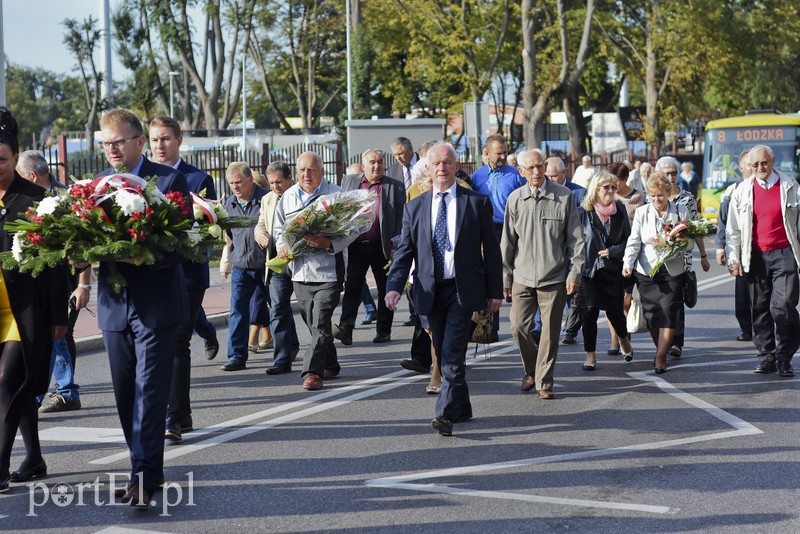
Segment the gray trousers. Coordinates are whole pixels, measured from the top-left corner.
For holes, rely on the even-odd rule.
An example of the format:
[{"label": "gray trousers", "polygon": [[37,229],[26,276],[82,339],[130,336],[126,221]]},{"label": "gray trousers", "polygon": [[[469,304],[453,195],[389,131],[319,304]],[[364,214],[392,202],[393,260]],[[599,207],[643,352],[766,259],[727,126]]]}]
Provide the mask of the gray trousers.
[{"label": "gray trousers", "polygon": [[308,327],[311,335],[311,342],[303,358],[302,378],[311,373],[322,376],[325,369],[335,372],[340,371],[332,330],[332,315],[339,302],[343,285],[342,282],[310,283],[293,281],[293,287],[299,306],[302,319]]},{"label": "gray trousers", "polygon": [[[534,375],[536,390],[552,390],[553,384],[554,368],[557,356],[563,311],[566,301],[566,286],[564,281],[539,288],[533,288],[517,283],[512,284],[512,306],[510,316],[512,334],[519,348],[526,375]],[[537,307],[540,311],[542,326],[541,337],[537,347],[531,332]]]}]

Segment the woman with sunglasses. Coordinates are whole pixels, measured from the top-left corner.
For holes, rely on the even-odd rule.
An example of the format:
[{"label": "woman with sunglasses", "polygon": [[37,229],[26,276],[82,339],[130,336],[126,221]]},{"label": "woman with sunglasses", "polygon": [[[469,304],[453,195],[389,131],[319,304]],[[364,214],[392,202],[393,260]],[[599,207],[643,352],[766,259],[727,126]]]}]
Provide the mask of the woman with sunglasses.
[{"label": "woman with sunglasses", "polygon": [[581,211],[584,240],[584,266],[580,288],[582,300],[583,339],[586,357],[582,370],[591,371],[596,367],[597,320],[601,309],[606,311],[607,318],[619,336],[619,343],[627,361],[632,361],[633,354],[623,309],[625,280],[622,275],[622,258],[631,229],[629,219],[623,203],[615,198],[621,180],[609,172],[601,171],[592,178],[583,201]]}]

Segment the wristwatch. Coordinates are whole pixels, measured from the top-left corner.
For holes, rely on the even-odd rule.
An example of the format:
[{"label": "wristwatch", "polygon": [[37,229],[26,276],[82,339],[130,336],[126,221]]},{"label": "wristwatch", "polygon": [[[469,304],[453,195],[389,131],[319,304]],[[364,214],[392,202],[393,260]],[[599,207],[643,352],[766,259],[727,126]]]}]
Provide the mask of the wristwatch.
[{"label": "wristwatch", "polygon": [[91,292],[92,288],[92,286],[88,284],[78,284],[78,287],[83,289],[87,291],[87,292]]}]

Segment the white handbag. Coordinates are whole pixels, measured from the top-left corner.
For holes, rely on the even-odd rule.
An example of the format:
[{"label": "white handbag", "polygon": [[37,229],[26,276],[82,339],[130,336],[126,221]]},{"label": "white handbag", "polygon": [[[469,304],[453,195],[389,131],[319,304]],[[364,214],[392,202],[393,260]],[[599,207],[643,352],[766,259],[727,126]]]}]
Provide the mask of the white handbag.
[{"label": "white handbag", "polygon": [[626,324],[629,334],[643,332],[647,330],[647,325],[641,303],[641,298],[637,287],[635,287],[633,292],[631,305],[627,315]]}]

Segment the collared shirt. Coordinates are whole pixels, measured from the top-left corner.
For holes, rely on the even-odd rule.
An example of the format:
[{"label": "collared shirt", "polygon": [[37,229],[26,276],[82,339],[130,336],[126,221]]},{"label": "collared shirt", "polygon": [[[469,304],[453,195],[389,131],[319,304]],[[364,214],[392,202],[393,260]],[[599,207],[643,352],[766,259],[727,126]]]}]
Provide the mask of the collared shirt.
[{"label": "collared shirt", "polygon": [[176,161],[174,165],[170,166],[173,168],[177,170],[182,161],[182,157],[179,156],[178,160]]},{"label": "collared shirt", "polygon": [[372,225],[369,230],[360,235],[357,240],[358,241],[368,240],[372,244],[377,244],[381,243],[380,221],[380,211],[381,203],[380,199],[381,193],[381,188],[383,181],[383,177],[377,181],[373,183],[368,180],[364,174],[362,177],[359,188],[363,190],[368,190],[378,195],[378,202],[375,203],[376,211],[375,218]]},{"label": "collared shirt", "polygon": [[144,156],[140,156],[140,160],[138,162],[129,172],[129,174],[132,174],[136,176],[140,176],[139,174],[144,161]]},{"label": "collared shirt", "polygon": [[762,187],[764,189],[768,190],[773,186],[778,183],[779,179],[778,175],[773,171],[767,180],[763,181],[755,177],[755,183]]},{"label": "collared shirt", "polygon": [[431,205],[431,239],[434,240],[436,222],[441,202],[441,198],[438,193],[445,191],[449,193],[446,197],[448,238],[451,244],[450,250],[445,250],[444,255],[445,264],[444,267],[444,279],[455,278],[454,259],[456,225],[456,197],[457,183],[454,182],[451,187],[441,192],[434,183],[432,189],[433,198]]},{"label": "collared shirt", "polygon": [[304,207],[308,205],[309,200],[320,192],[321,183],[313,192],[309,193],[305,192],[302,188],[298,186],[298,196]]},{"label": "collared shirt", "polygon": [[517,169],[506,164],[496,169],[492,169],[487,165],[480,168],[472,175],[472,182],[475,190],[489,197],[493,207],[493,222],[502,224],[504,220],[505,207],[509,195],[515,190],[523,186],[526,182],[520,175]]}]

